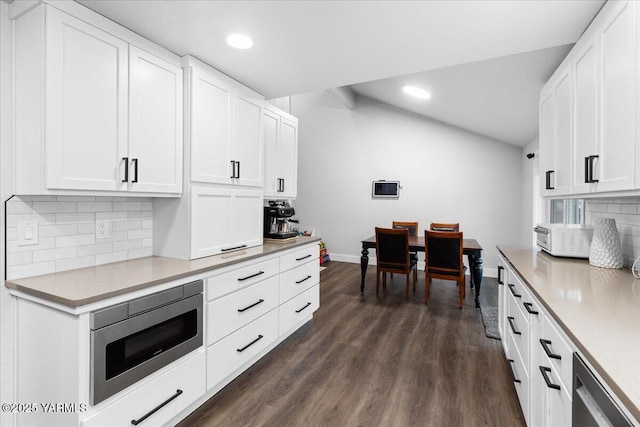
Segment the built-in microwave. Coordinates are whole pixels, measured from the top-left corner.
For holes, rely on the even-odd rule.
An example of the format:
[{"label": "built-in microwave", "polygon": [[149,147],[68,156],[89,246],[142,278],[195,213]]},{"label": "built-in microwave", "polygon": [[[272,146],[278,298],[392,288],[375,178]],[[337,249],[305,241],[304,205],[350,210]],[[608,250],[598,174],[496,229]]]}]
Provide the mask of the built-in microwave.
[{"label": "built-in microwave", "polygon": [[92,312],[90,316],[91,330],[91,378],[90,395],[91,405],[98,403],[201,346],[203,342],[203,282],[200,280]]},{"label": "built-in microwave", "polygon": [[549,254],[556,256],[582,258],[588,258],[593,232],[593,228],[576,225],[552,224],[539,224],[534,228],[537,246]]}]

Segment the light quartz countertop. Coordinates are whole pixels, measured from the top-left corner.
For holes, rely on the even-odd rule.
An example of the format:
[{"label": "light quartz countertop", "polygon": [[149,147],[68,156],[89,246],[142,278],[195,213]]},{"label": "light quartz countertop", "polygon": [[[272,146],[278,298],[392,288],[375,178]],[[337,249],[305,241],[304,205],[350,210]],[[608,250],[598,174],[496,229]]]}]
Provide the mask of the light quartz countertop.
[{"label": "light quartz countertop", "polygon": [[319,242],[321,238],[300,236],[293,241],[272,243],[194,260],[186,260],[154,256],[49,274],[5,281],[5,287],[48,301],[70,307],[77,307],[152,286],[240,263],[315,242]]},{"label": "light quartz countertop", "polygon": [[498,250],[506,257],[511,265],[572,341],[636,419],[640,421],[640,279],[635,279],[629,269],[608,269],[589,266],[588,260],[553,257],[535,248],[516,248],[499,246]]}]

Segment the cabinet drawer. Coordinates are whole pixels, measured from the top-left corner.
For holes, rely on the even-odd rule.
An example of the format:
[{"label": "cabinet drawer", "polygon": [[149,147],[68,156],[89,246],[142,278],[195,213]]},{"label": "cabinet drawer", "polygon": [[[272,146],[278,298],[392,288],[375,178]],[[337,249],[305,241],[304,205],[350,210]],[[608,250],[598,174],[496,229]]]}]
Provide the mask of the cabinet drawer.
[{"label": "cabinet drawer", "polygon": [[274,258],[269,260],[247,265],[219,275],[208,278],[206,282],[206,296],[208,301],[220,297],[237,290],[241,289],[278,274],[279,264],[278,259]]},{"label": "cabinet drawer", "polygon": [[314,262],[310,262],[299,267],[287,271],[280,276],[280,302],[284,303],[285,302],[311,287],[319,282],[319,265]]},{"label": "cabinet drawer", "polygon": [[549,364],[559,376],[563,384],[570,390],[572,386],[572,376],[573,372],[572,353],[571,347],[563,337],[561,333],[553,323],[553,319],[546,315],[542,325],[542,331],[540,335],[540,340],[545,340],[544,345],[538,340],[534,345],[542,346],[542,351],[548,359]]},{"label": "cabinet drawer", "polygon": [[524,302],[531,301],[531,296],[530,298],[529,292],[525,285],[517,278],[516,274],[510,273],[508,282],[506,282],[506,286],[505,291],[508,295],[508,299],[513,299],[517,303],[516,305],[523,315],[526,313],[523,304]]},{"label": "cabinet drawer", "polygon": [[516,344],[513,339],[514,335],[508,333],[507,338],[510,342],[511,354],[507,361],[513,377],[514,384],[527,425],[530,425],[530,378],[525,367],[527,366],[516,349]]},{"label": "cabinet drawer", "polygon": [[[530,340],[530,332],[528,319],[523,314],[520,308],[519,298],[509,298],[509,310],[506,325],[507,333],[511,338],[517,349],[521,357],[524,364],[524,369],[528,371],[530,356],[529,358]],[[510,354],[513,359],[513,348],[510,348]]]},{"label": "cabinet drawer", "polygon": [[280,257],[280,271],[283,272],[292,268],[305,264],[309,262],[314,261],[318,264],[319,252],[319,246],[316,242],[315,244],[307,246],[289,254]]},{"label": "cabinet drawer", "polygon": [[207,304],[207,345],[210,345],[268,312],[277,307],[279,303],[279,283],[278,276],[275,276],[215,300]]},{"label": "cabinet drawer", "polygon": [[211,346],[207,349],[207,388],[211,389],[270,345],[278,339],[278,310],[274,309],[268,313]]},{"label": "cabinet drawer", "polygon": [[319,298],[320,290],[319,284],[316,285],[284,304],[281,305],[279,310],[280,314],[280,335],[284,335],[295,326],[318,309],[320,300]]},{"label": "cabinet drawer", "polygon": [[107,426],[119,426],[132,425],[132,420],[139,420],[151,411],[173,396],[177,396],[143,421],[145,427],[163,425],[177,415],[200,397],[205,394],[205,352],[201,349],[198,353],[192,356],[174,368],[130,392],[125,394],[94,415],[82,422],[84,427]]}]

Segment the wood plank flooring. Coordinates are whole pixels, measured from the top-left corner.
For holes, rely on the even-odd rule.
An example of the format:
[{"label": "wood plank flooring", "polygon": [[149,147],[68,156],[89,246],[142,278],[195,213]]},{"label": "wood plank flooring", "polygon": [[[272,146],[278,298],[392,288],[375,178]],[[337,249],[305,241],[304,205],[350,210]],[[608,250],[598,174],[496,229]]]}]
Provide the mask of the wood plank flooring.
[{"label": "wood plank flooring", "polygon": [[313,320],[249,369],[180,423],[180,427],[245,426],[525,426],[524,421],[500,341],[485,337],[480,311],[473,306],[473,293],[468,290],[463,309],[459,310],[456,283],[434,281],[428,306],[424,305],[424,275],[419,273],[417,291],[407,303],[404,297],[404,276],[396,274],[379,300],[375,295],[375,266],[368,268],[364,297],[359,294],[360,265],[332,261],[321,275],[321,304]]}]

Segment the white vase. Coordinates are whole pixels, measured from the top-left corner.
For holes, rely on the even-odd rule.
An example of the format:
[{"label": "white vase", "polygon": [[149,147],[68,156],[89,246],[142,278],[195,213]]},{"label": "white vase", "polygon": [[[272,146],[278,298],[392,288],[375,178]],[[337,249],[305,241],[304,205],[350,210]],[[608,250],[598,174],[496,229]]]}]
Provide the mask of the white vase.
[{"label": "white vase", "polygon": [[596,220],[593,238],[590,246],[589,263],[593,266],[607,268],[623,268],[623,263],[622,248],[616,225],[615,219],[611,218],[601,218]]}]

